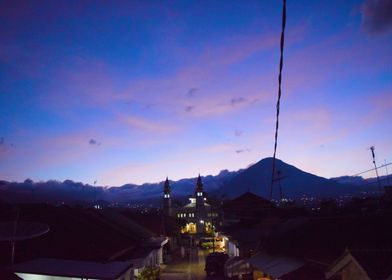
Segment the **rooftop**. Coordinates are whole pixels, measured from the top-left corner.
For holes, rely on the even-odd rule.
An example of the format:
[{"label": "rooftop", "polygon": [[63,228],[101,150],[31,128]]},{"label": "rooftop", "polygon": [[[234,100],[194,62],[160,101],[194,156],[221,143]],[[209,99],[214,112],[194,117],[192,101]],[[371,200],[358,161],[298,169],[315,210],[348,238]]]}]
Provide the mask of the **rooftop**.
[{"label": "rooftop", "polygon": [[[112,258],[139,246],[157,235],[146,229],[115,211],[111,211],[64,207],[56,207],[48,205],[19,205],[19,221],[36,222],[46,224],[50,229],[47,233],[41,236],[27,240],[17,242],[15,248],[15,262],[21,262],[39,258],[67,259],[85,261],[106,261]],[[0,221],[12,221],[15,216],[12,209],[0,212]],[[0,254],[0,262],[4,264],[9,264],[9,254]],[[0,242],[0,251],[9,252],[10,248],[9,244],[5,242]]]},{"label": "rooftop", "polygon": [[130,262],[114,262],[104,263],[96,262],[78,261],[58,259],[41,258],[14,265],[12,268],[15,273],[23,273],[44,275],[82,278],[105,279],[116,279],[133,266]]}]

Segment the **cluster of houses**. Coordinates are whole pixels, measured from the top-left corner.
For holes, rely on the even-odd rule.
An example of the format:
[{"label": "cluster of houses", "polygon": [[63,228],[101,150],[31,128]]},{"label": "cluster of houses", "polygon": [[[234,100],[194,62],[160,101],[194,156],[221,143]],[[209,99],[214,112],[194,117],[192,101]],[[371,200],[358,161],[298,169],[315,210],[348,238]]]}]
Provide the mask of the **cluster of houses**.
[{"label": "cluster of houses", "polygon": [[[154,273],[169,259],[181,237],[190,235],[198,239],[208,236],[218,237],[221,247],[230,257],[225,266],[225,275],[227,279],[376,279],[392,279],[392,207],[386,207],[377,211],[353,213],[334,215],[310,215],[301,209],[293,207],[278,207],[273,203],[251,192],[247,192],[232,200],[225,200],[214,206],[208,203],[208,196],[204,189],[200,174],[196,181],[194,192],[188,203],[180,207],[173,207],[170,183],[167,177],[163,187],[162,208],[159,214],[139,214],[126,209],[106,208],[100,209],[59,207],[43,204],[19,205],[18,208],[0,206],[0,221],[7,221],[11,217],[17,222],[21,221],[40,223],[48,226],[50,230],[38,237],[18,241],[11,246],[10,242],[0,242],[0,265],[11,269],[0,269],[0,279],[111,279],[126,280],[137,279],[147,271]],[[11,254],[13,265],[9,266]],[[0,228],[0,236],[5,229]]]},{"label": "cluster of houses", "polygon": [[[165,233],[178,232],[176,222],[167,218],[162,222],[162,216],[152,215],[136,215],[128,210],[110,209],[73,208],[65,206],[57,207],[45,204],[19,205],[17,209],[11,207],[0,209],[0,221],[15,220],[16,238],[15,246],[6,241],[0,242],[0,261],[3,267],[9,267],[8,271],[0,268],[0,279],[46,279],[111,279],[126,280],[135,279],[146,270],[157,271],[163,262],[167,251],[170,251],[170,242]],[[19,231],[29,232],[34,229],[27,228],[39,224],[48,225],[49,230],[40,236],[29,238],[17,238],[25,233]],[[0,236],[8,229],[0,227]],[[6,225],[10,223],[1,223]]]},{"label": "cluster of houses", "polygon": [[230,258],[226,263],[225,270],[225,276],[229,279],[327,279],[392,279],[392,200],[387,191],[383,201],[384,206],[375,211],[368,207],[370,199],[362,199],[358,205],[344,213],[335,213],[325,212],[324,208],[317,214],[310,214],[303,209],[290,205],[283,207],[278,207],[273,203],[251,192],[247,192],[231,200],[224,201],[218,206],[212,207],[207,200],[208,196],[204,190],[202,180],[199,175],[194,193],[189,199],[189,203],[182,207],[172,208],[171,203],[171,191],[168,179],[166,179],[163,192],[163,211],[174,218],[185,221],[182,232],[199,235],[214,233],[222,240],[222,246]]}]

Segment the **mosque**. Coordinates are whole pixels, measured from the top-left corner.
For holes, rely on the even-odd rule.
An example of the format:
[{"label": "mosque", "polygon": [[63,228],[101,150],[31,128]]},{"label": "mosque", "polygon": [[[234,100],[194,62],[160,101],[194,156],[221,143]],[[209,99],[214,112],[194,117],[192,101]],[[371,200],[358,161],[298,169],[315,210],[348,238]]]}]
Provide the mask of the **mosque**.
[{"label": "mosque", "polygon": [[214,220],[218,218],[218,213],[212,209],[211,205],[207,203],[206,191],[204,193],[202,180],[200,174],[197,179],[194,194],[189,199],[189,203],[182,207],[178,208],[172,208],[171,199],[171,191],[170,184],[167,177],[164,184],[163,193],[163,214],[174,217],[180,220],[185,220],[186,222],[182,228],[182,232],[185,233],[198,234],[209,233],[213,230]]}]

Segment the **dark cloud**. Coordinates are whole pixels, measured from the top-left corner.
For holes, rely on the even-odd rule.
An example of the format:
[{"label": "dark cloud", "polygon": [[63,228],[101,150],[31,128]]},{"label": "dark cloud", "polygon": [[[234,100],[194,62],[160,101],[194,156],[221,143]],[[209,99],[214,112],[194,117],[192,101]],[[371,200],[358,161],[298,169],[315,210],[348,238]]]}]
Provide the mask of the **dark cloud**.
[{"label": "dark cloud", "polygon": [[366,0],[362,6],[362,23],[365,30],[369,33],[373,34],[377,34],[387,32],[392,30],[392,0]]},{"label": "dark cloud", "polygon": [[234,135],[238,137],[242,135],[243,135],[243,131],[239,129],[235,129],[234,131]]},{"label": "dark cloud", "polygon": [[191,88],[187,93],[187,97],[191,98],[195,96],[197,91],[198,91],[198,88]]},{"label": "dark cloud", "polygon": [[250,152],[250,149],[246,148],[247,149],[241,149],[234,151],[238,154],[246,152]]},{"label": "dark cloud", "polygon": [[1,146],[3,150],[7,150],[10,147],[14,147],[14,144],[6,142],[6,141],[5,137],[0,137],[0,148]]},{"label": "dark cloud", "polygon": [[233,106],[237,105],[238,104],[246,102],[246,99],[242,97],[236,97],[238,98],[233,98],[230,100],[230,104]]},{"label": "dark cloud", "polygon": [[185,108],[185,112],[189,113],[190,112],[194,109],[194,106],[189,105],[191,106],[186,106]]},{"label": "dark cloud", "polygon": [[90,145],[101,145],[101,143],[94,139],[90,139],[89,142]]},{"label": "dark cloud", "polygon": [[148,103],[150,104],[146,104],[144,107],[144,109],[148,110],[157,105],[156,103]]}]

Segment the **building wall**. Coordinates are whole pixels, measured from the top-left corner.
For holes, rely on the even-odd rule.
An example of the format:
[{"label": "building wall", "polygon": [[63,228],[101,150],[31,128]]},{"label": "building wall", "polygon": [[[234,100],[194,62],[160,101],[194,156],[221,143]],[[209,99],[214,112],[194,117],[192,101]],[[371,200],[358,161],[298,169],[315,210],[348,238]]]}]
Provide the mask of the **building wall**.
[{"label": "building wall", "polygon": [[349,280],[353,279],[360,280],[370,280],[370,279],[363,271],[360,267],[353,262],[352,262],[345,267],[342,270],[341,277],[342,275],[342,280]]}]

